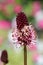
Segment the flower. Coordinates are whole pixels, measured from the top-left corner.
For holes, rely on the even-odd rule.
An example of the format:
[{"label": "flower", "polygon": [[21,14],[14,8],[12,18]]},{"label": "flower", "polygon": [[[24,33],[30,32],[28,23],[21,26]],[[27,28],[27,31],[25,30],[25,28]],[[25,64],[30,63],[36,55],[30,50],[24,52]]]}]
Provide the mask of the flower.
[{"label": "flower", "polygon": [[34,55],[33,53],[32,60],[36,62],[36,60],[37,62],[40,55],[36,52]]},{"label": "flower", "polygon": [[14,2],[14,0],[7,0],[8,5],[9,4],[13,4]]},{"label": "flower", "polygon": [[11,27],[11,22],[4,20],[0,20],[0,29],[7,30],[9,30]]},{"label": "flower", "polygon": [[[14,41],[16,36],[17,38],[18,43],[19,41],[19,44],[24,45],[24,44],[28,45],[32,43],[35,43],[36,35],[35,30],[34,32],[34,27],[33,26],[28,24],[28,22],[27,18],[24,13],[20,12],[22,13],[19,13],[16,19],[17,25],[17,31],[16,29],[13,31],[12,36]],[[15,30],[16,30],[16,34],[15,31]]]},{"label": "flower", "polygon": [[14,7],[14,12],[16,13],[20,13],[22,10],[22,6],[20,5],[15,4],[17,5]]},{"label": "flower", "polygon": [[1,61],[5,63],[6,65],[8,62],[8,55],[6,50],[3,50],[2,53],[1,57]]},{"label": "flower", "polygon": [[19,33],[18,38],[18,40],[20,43],[21,44],[25,45],[24,44],[28,45],[33,42],[34,43],[36,42],[34,41],[36,38],[36,34],[34,30],[34,27],[31,25],[29,25],[28,20],[26,16],[23,12],[22,12],[18,13],[18,14],[16,19],[18,32]]},{"label": "flower", "polygon": [[[11,34],[9,32],[8,38],[9,36],[9,39],[13,46],[15,45],[13,44],[17,44],[31,46],[29,45],[34,44],[32,45],[33,47],[36,42],[36,38],[37,36],[33,26],[30,24],[28,22],[27,18],[23,12],[22,12],[18,13],[18,14],[16,18],[16,22],[15,20],[16,24],[17,27],[12,29]],[[34,46],[34,48],[35,48],[35,47]]]},{"label": "flower", "polygon": [[35,15],[41,8],[41,3],[38,1],[34,2],[33,3],[33,7],[32,14]]},{"label": "flower", "polygon": [[6,50],[0,50],[0,64],[3,65],[8,63],[8,54]]}]

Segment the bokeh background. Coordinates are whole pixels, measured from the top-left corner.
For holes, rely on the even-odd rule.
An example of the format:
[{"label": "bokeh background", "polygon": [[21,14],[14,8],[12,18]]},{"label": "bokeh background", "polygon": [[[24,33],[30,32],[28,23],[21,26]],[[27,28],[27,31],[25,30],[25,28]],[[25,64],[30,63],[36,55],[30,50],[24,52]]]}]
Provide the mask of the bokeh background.
[{"label": "bokeh background", "polygon": [[0,50],[2,50],[6,49],[8,52],[9,63],[6,65],[23,65],[24,61],[23,58],[24,60],[23,55],[23,48],[22,46],[20,54],[17,50],[18,53],[16,53],[16,52],[11,46],[9,41],[8,40],[8,33],[12,28],[13,27],[15,26],[11,23],[15,23],[13,21],[16,17],[17,13],[21,12],[22,11],[25,13],[28,18],[28,22],[34,26],[37,33],[37,38],[38,36],[36,45],[37,49],[35,47],[32,49],[28,49],[27,47],[27,65],[43,65],[43,0],[39,1],[35,0],[0,0]]}]

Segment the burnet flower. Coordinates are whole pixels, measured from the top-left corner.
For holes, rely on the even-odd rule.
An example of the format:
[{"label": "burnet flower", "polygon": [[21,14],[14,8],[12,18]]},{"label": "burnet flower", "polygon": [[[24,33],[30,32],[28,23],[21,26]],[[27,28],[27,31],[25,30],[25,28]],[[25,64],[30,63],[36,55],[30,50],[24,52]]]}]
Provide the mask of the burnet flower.
[{"label": "burnet flower", "polygon": [[0,65],[4,65],[8,64],[8,54],[6,50],[0,50]]},{"label": "burnet flower", "polygon": [[36,36],[37,36],[33,26],[32,25],[28,23],[28,20],[25,14],[23,13],[25,12],[21,12],[19,13],[18,14],[16,18],[16,26],[18,27],[13,28],[12,32],[11,33],[11,37],[13,44],[21,44],[19,45],[24,46],[24,65],[27,65],[27,50],[26,46],[33,46],[31,45],[36,43]]}]

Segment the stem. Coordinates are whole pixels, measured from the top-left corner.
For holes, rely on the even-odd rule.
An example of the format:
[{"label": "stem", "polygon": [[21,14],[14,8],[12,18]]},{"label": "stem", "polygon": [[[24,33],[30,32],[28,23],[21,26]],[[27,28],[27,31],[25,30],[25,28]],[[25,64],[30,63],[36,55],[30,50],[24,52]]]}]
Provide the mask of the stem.
[{"label": "stem", "polygon": [[5,62],[4,65],[6,65]]},{"label": "stem", "polygon": [[27,65],[27,49],[25,44],[24,47],[24,65]]}]

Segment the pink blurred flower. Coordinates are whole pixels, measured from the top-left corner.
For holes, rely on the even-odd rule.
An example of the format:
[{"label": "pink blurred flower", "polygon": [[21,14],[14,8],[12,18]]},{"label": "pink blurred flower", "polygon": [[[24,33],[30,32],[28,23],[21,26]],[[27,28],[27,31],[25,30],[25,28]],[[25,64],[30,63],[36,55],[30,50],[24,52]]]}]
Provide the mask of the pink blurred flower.
[{"label": "pink blurred flower", "polygon": [[2,5],[2,12],[4,10],[5,6],[6,5]]},{"label": "pink blurred flower", "polygon": [[0,11],[2,11],[5,15],[9,15],[9,13],[7,11],[7,6],[6,8],[7,4],[0,4]]},{"label": "pink blurred flower", "polygon": [[0,10],[4,12],[6,13],[4,14],[8,14],[6,9],[6,5],[8,4],[0,4]]},{"label": "pink blurred flower", "polygon": [[41,29],[43,29],[43,20],[42,20],[38,22],[38,27]]},{"label": "pink blurred flower", "polygon": [[37,1],[33,3],[33,9],[32,14],[35,15],[37,11],[38,12],[41,8],[41,5],[39,1]]},{"label": "pink blurred flower", "polygon": [[16,13],[20,13],[22,10],[22,6],[20,5],[16,5],[14,8],[14,12]]},{"label": "pink blurred flower", "polygon": [[4,20],[0,20],[0,29],[2,29],[7,30],[11,28],[11,22]]},{"label": "pink blurred flower", "polygon": [[7,0],[8,5],[9,4],[13,4],[14,2],[14,0]]},{"label": "pink blurred flower", "polygon": [[2,9],[2,5],[0,3],[0,11]]},{"label": "pink blurred flower", "polygon": [[37,54],[36,52],[35,55],[34,53],[32,57],[33,61],[37,62],[36,61],[38,60],[39,56],[38,52]]}]

